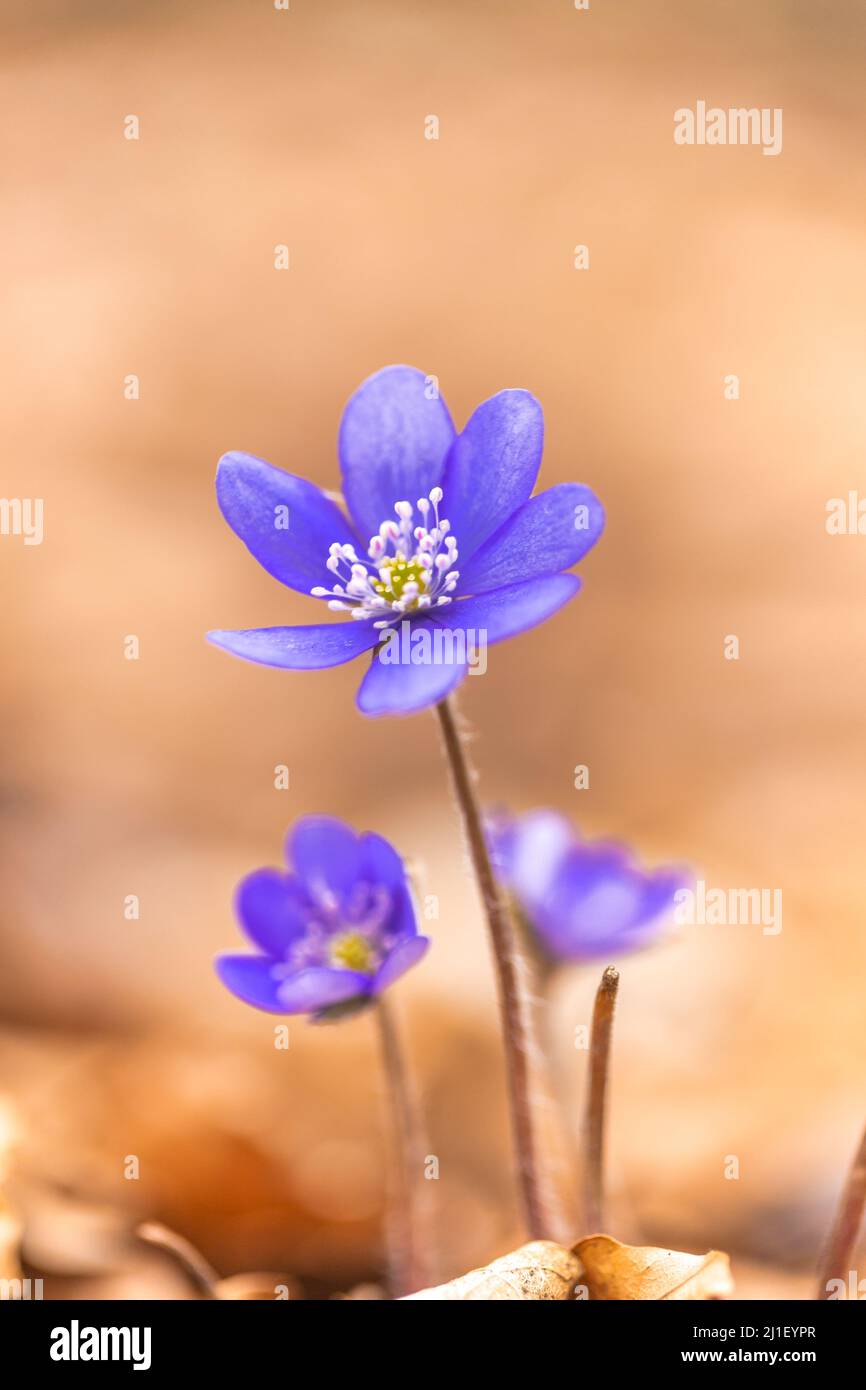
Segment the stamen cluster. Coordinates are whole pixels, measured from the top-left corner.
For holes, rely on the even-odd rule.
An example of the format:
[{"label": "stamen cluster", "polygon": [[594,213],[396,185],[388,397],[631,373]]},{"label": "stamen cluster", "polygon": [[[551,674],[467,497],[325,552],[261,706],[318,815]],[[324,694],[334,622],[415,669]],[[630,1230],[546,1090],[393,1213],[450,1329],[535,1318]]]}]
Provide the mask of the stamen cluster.
[{"label": "stamen cluster", "polygon": [[[311,591],[314,596],[328,599],[328,607],[334,611],[349,611],[353,619],[373,619],[376,627],[384,628],[407,615],[449,604],[460,574],[453,568],[458,558],[457,540],[450,532],[450,521],[440,517],[438,509],[443,495],[441,487],[434,487],[427,498],[418,499],[415,509],[407,500],[395,503],[396,520],[386,519],[370,541],[366,558],[360,559],[353,545],[335,542],[331,546],[326,566],[337,578],[331,590],[319,585]],[[421,521],[416,524],[416,509]]]}]

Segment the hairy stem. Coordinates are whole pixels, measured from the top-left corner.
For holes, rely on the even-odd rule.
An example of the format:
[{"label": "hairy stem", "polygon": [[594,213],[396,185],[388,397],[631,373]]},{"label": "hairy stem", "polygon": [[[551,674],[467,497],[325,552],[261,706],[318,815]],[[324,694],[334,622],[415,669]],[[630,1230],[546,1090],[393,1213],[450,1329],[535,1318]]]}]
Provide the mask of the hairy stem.
[{"label": "hairy stem", "polygon": [[505,1051],[511,1123],[524,1220],[531,1238],[549,1238],[551,1231],[537,1158],[530,1074],[530,1028],[528,1004],[520,982],[515,933],[508,906],[492,868],[464,738],[458,728],[452,699],[446,699],[436,706],[443,741],[492,944]]},{"label": "hairy stem", "polygon": [[829,1285],[832,1280],[841,1279],[847,1286],[849,1274],[852,1268],[856,1242],[863,1220],[866,1203],[866,1130],[864,1130],[842,1193],[832,1229],[820,1264],[816,1299],[825,1300],[829,1297]]},{"label": "hairy stem", "polygon": [[620,975],[613,966],[604,971],[595,999],[590,1040],[590,1071],[583,1131],[583,1219],[586,1232],[604,1231],[604,1160],[605,1122],[612,1027]]},{"label": "hairy stem", "polygon": [[420,1184],[424,1182],[423,1169],[425,1144],[417,1104],[409,1078],[394,1018],[389,1003],[380,995],[375,1008],[387,1087],[391,1129],[392,1171],[388,1212],[388,1237],[390,1278],[395,1299],[426,1285],[429,1274],[424,1238],[419,1219],[422,1207]]}]

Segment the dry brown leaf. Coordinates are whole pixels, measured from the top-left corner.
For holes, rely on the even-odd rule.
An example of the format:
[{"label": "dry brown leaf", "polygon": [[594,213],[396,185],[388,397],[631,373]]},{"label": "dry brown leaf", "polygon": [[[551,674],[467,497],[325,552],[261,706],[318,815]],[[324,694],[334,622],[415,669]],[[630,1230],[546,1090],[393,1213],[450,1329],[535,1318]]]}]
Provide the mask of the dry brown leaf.
[{"label": "dry brown leaf", "polygon": [[551,1241],[534,1241],[487,1265],[442,1285],[422,1290],[405,1299],[458,1301],[465,1300],[568,1300],[581,1274],[580,1262],[571,1251]]},{"label": "dry brown leaf", "polygon": [[734,1293],[728,1255],[713,1250],[703,1256],[651,1247],[630,1247],[607,1235],[595,1235],[578,1242],[574,1248],[584,1267],[583,1278],[591,1299],[606,1300],[711,1300],[725,1298]]}]

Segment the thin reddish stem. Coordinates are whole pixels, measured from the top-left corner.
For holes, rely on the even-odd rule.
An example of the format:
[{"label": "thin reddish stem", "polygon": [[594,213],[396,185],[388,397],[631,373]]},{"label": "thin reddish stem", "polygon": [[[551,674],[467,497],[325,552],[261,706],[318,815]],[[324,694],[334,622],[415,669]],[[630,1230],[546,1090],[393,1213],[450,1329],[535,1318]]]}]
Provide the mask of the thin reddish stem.
[{"label": "thin reddish stem", "polygon": [[595,999],[590,1040],[590,1072],[583,1131],[583,1220],[587,1234],[604,1231],[604,1167],[605,1127],[613,1020],[619,983],[619,973],[613,966],[604,971]]},{"label": "thin reddish stem", "polygon": [[529,1006],[520,981],[516,937],[507,901],[497,881],[491,863],[465,741],[458,726],[452,699],[446,699],[436,706],[445,751],[492,944],[504,1044],[512,1132],[524,1220],[532,1239],[550,1237],[552,1233],[538,1164],[530,1072],[530,1033]]},{"label": "thin reddish stem", "polygon": [[390,1004],[381,996],[375,1007],[388,1094],[391,1133],[392,1163],[388,1216],[388,1239],[390,1274],[393,1295],[397,1298],[423,1287],[429,1282],[425,1233],[421,1228],[423,1170],[425,1151],[422,1124]]}]

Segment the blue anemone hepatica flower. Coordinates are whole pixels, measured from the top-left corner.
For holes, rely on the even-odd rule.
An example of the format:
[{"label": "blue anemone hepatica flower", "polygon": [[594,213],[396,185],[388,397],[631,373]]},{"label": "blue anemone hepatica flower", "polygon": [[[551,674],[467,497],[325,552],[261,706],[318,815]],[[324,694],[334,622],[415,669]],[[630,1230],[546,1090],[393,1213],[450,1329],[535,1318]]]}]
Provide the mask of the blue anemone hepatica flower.
[{"label": "blue anemone hepatica flower", "polygon": [[582,840],[568,820],[551,810],[536,810],[516,820],[499,814],[490,821],[488,831],[496,871],[537,936],[545,952],[553,961],[576,961],[616,957],[645,945],[658,935],[675,908],[675,894],[693,880],[689,872],[681,867],[664,867],[652,871],[644,869],[625,846],[611,842]]},{"label": "blue anemone hepatica flower", "polygon": [[239,886],[236,899],[237,916],[259,954],[223,955],[216,960],[217,974],[232,993],[254,1007],[279,1014],[324,1013],[338,1006],[345,1008],[367,1004],[423,957],[430,941],[418,934],[415,913],[402,860],[390,843],[376,834],[356,835],[350,827],[327,817],[310,817],[300,820],[289,833],[286,850],[290,871],[266,868],[253,872]]},{"label": "blue anemone hepatica flower", "polygon": [[459,435],[432,378],[409,366],[391,366],[370,377],[347,403],[338,437],[343,490],[348,515],[315,485],[244,453],[229,453],[219,461],[216,494],[225,519],[264,568],[283,584],[310,595],[351,621],[305,626],[210,632],[209,640],[235,655],[276,668],[309,669],[339,665],[371,650],[374,656],[358,692],[358,707],[367,715],[408,714],[443,699],[478,662],[475,652],[543,622],[579,591],[580,580],[568,572],[596,542],[605,523],[602,505],[587,486],[566,482],[531,498],[542,456],[543,422],[540,404],[525,390],[503,390],[479,406]]}]

